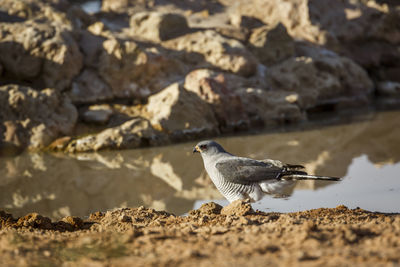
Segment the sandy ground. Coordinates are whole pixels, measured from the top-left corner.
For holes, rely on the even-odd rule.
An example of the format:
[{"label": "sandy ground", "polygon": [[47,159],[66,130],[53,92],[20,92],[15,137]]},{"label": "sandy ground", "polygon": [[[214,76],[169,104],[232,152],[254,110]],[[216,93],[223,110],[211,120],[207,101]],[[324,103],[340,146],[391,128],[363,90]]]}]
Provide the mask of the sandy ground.
[{"label": "sandy ground", "polygon": [[249,204],[238,202],[224,208],[214,203],[207,203],[197,210],[190,211],[188,216],[176,216],[168,213],[142,207],[120,209],[103,213],[94,213],[84,220],[77,217],[67,217],[57,222],[33,213],[17,219],[8,214],[0,211],[0,266],[170,266],[264,266],[268,265],[293,266],[301,265],[306,266],[398,266],[400,262],[400,215],[375,213],[359,209],[350,210],[343,205],[333,209],[320,209],[286,214],[254,212]]}]

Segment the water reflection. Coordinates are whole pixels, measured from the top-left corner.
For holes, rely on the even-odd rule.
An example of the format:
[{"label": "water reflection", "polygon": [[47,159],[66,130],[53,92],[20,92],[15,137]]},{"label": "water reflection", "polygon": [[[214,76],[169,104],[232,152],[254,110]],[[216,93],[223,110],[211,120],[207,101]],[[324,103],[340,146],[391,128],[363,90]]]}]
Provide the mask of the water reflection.
[{"label": "water reflection", "polygon": [[[12,158],[0,158],[0,208],[19,216],[34,211],[53,218],[69,215],[85,216],[94,211],[102,211],[118,207],[143,205],[157,209],[163,209],[181,215],[204,201],[222,198],[205,174],[200,156],[191,154],[192,147],[196,142],[189,143],[157,148],[84,154],[68,156],[63,154],[25,154]],[[216,139],[232,153],[257,158],[275,158],[290,163],[304,164],[308,171],[324,175],[345,176],[345,180],[338,184],[323,182],[300,182],[296,185],[294,194],[288,201],[265,198],[256,208],[284,211],[348,203],[356,205],[360,199],[368,199],[373,205],[361,201],[360,207],[384,211],[400,211],[399,207],[387,209],[389,202],[399,203],[399,178],[395,176],[400,172],[400,164],[390,165],[400,161],[400,127],[399,112],[387,112],[370,115],[368,120],[304,131],[243,136]],[[383,167],[373,172],[374,165]],[[368,190],[360,185],[371,184]],[[385,170],[390,167],[390,176]],[[387,185],[392,189],[386,190]],[[360,159],[363,164],[359,165]]]}]

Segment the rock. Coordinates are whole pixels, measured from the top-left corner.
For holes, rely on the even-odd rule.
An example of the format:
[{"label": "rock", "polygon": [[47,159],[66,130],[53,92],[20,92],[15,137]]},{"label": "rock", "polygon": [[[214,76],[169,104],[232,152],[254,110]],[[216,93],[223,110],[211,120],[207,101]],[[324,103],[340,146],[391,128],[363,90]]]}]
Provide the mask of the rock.
[{"label": "rock", "polygon": [[45,23],[30,21],[25,22],[9,23],[0,23],[0,34],[0,64],[2,64],[4,69],[4,75],[10,79],[22,80],[32,82],[39,87],[50,87],[62,91],[70,86],[72,78],[79,73],[82,65],[82,56],[76,43],[69,32],[57,26]]},{"label": "rock", "polygon": [[383,82],[379,82],[377,85],[377,92],[379,95],[388,96],[399,96],[400,94],[400,82],[385,81]]},{"label": "rock", "polygon": [[336,55],[335,53],[323,49],[315,48],[309,48],[313,52],[309,51],[308,56],[298,57],[288,59],[281,63],[270,67],[267,71],[267,80],[269,85],[275,90],[283,90],[298,94],[297,103],[303,110],[326,104],[352,103],[366,102],[368,95],[372,92],[373,84],[364,70],[350,59]]},{"label": "rock", "polygon": [[[231,131],[234,129],[247,127],[250,123],[249,119],[246,114],[240,97],[233,89],[232,80],[236,80],[234,76],[220,73],[205,69],[201,69],[199,70],[195,70],[191,72],[186,76],[184,85],[185,89],[196,94],[203,100],[211,105],[213,109],[216,118],[222,131]],[[239,84],[234,85],[239,87]]]},{"label": "rock", "polygon": [[289,92],[280,90],[268,91],[257,88],[244,88],[238,91],[250,119],[252,121],[256,123],[261,123],[266,126],[273,126],[298,122],[306,119],[304,114],[297,103],[291,101],[291,97],[293,94]]},{"label": "rock", "polygon": [[96,35],[88,30],[84,31],[79,31],[79,34],[77,34],[78,43],[81,50],[84,56],[84,66],[91,70],[96,71],[99,64],[99,57],[104,51],[103,43],[109,38],[104,36],[100,34]]},{"label": "rock", "polygon": [[99,76],[111,87],[114,97],[121,98],[131,97],[146,98],[151,94],[159,91],[169,84],[170,75],[178,75],[181,71],[181,63],[174,59],[166,56],[160,53],[154,48],[149,50],[141,49],[134,41],[125,41],[111,38],[103,42],[103,48],[100,52],[99,60],[97,66]]},{"label": "rock", "polygon": [[135,118],[119,126],[107,129],[97,134],[90,135],[74,140],[68,144],[66,151],[71,152],[83,152],[96,151],[104,149],[122,149],[135,148],[152,145],[164,144],[167,142],[165,137],[160,133],[152,128],[149,122],[142,118]]},{"label": "rock", "polygon": [[270,25],[257,28],[253,30],[251,35],[249,39],[249,45],[252,52],[258,59],[262,64],[269,66],[275,64],[288,58],[294,55],[294,43],[292,38],[287,32],[285,27],[280,22],[276,25],[272,26]]},{"label": "rock", "polygon": [[64,149],[71,140],[72,138],[69,136],[64,136],[66,137],[62,137],[55,140],[48,146],[48,149],[53,150],[60,151]]},{"label": "rock", "polygon": [[94,103],[98,101],[109,100],[114,97],[113,93],[111,89],[98,75],[94,70],[89,69],[85,69],[72,83],[72,87],[69,93],[70,98],[72,102],[77,104],[88,103]]},{"label": "rock", "polygon": [[102,105],[94,105],[90,106],[83,112],[82,117],[83,120],[88,123],[105,124],[109,121],[110,118],[113,113],[113,111],[109,105],[104,104]]},{"label": "rock", "polygon": [[349,57],[359,64],[378,74],[378,79],[389,80],[387,70],[382,70],[381,65],[400,68],[400,53],[396,48],[400,42],[400,30],[397,25],[400,18],[396,2],[366,1],[360,0],[339,2],[335,0],[314,1],[308,0],[289,1],[271,0],[254,0],[250,6],[247,1],[241,1],[237,4],[235,12],[242,15],[252,16],[261,20],[266,24],[271,25],[281,22],[285,26],[292,37],[327,47],[336,52]]},{"label": "rock", "polygon": [[149,97],[148,102],[145,108],[147,113],[147,116],[154,128],[159,129],[175,138],[180,138],[210,135],[218,133],[218,124],[211,107],[198,96],[195,94],[187,90],[179,83],[174,83],[160,92]]},{"label": "rock", "polygon": [[231,39],[235,39],[243,43],[246,43],[249,36],[250,31],[248,29],[244,28],[236,28],[232,26],[230,27],[223,26],[225,27],[215,27],[213,28],[216,32],[224,37]]},{"label": "rock", "polygon": [[234,26],[240,28],[244,28],[251,29],[261,27],[265,25],[261,20],[254,17],[243,15],[242,15],[239,13],[234,13],[234,12],[229,14],[230,16],[230,23]]},{"label": "rock", "polygon": [[243,15],[253,16],[261,20],[267,24],[272,24],[282,22],[286,27],[291,35],[320,44],[326,44],[326,42],[346,42],[352,40],[370,38],[374,37],[380,39],[393,43],[399,41],[400,35],[393,23],[399,15],[395,10],[391,10],[388,4],[379,4],[375,1],[367,2],[360,0],[352,1],[351,10],[347,1],[341,2],[334,0],[315,1],[305,0],[301,0],[289,2],[284,2],[277,0],[268,1],[262,0],[254,0],[253,5],[249,5],[244,1],[237,5],[236,12]]},{"label": "rock", "polygon": [[192,52],[197,53],[203,56],[206,62],[212,65],[213,67],[247,77],[255,74],[257,66],[257,62],[251,53],[247,50],[243,44],[236,40],[227,38],[212,30],[207,30],[203,31],[198,31],[194,33],[187,34],[178,38],[162,43],[167,48],[175,50],[182,50],[188,53]]},{"label": "rock", "polygon": [[177,14],[170,13],[150,12],[139,12],[132,16],[130,23],[130,27],[132,28],[133,34],[140,37],[153,42],[159,42],[167,40],[183,35],[189,31],[189,28],[185,17],[181,15]]},{"label": "rock", "polygon": [[230,216],[243,216],[253,214],[255,213],[251,206],[251,205],[248,201],[244,200],[237,200],[233,202],[226,206],[221,210],[221,214],[223,215]]},{"label": "rock", "polygon": [[1,0],[1,10],[7,12],[11,16],[18,18],[8,22],[20,22],[26,20],[32,20],[56,23],[70,29],[80,29],[84,28],[93,21],[94,18],[89,15],[76,5],[71,5],[70,1],[58,0],[47,1],[27,0]]},{"label": "rock", "polygon": [[40,91],[36,91],[28,87],[13,85],[6,85],[0,87],[0,122],[0,130],[4,126],[4,134],[0,135],[3,141],[11,143],[19,147],[33,149],[43,148],[49,144],[60,135],[67,135],[71,133],[77,120],[77,111],[68,98],[64,98],[55,91],[51,89],[47,89]]},{"label": "rock", "polygon": [[4,140],[2,140],[9,148],[13,147],[23,149],[27,146],[29,137],[24,128],[21,124],[15,121],[7,120],[6,119],[6,115],[2,115],[1,118],[3,122],[2,129],[3,127],[2,132],[4,132],[3,136]]},{"label": "rock", "polygon": [[132,9],[137,10],[139,7],[139,10],[144,10],[149,4],[146,5],[146,1],[136,0],[105,0],[101,2],[101,10],[107,12],[111,12],[122,13],[126,12],[130,13],[129,9],[134,8]]},{"label": "rock", "polygon": [[[160,51],[155,47],[139,47],[138,43],[126,38],[123,40],[116,38],[113,33],[102,34],[99,36],[87,31],[83,31],[79,36],[79,44],[85,56],[85,62],[86,69],[74,82],[71,95],[76,103],[93,103],[94,99],[109,100],[109,99],[133,97],[137,99],[146,99],[149,95],[157,92],[164,88],[173,81],[184,71],[184,65],[176,58]],[[109,87],[111,91],[111,96],[109,93]],[[92,92],[97,94],[91,95]],[[92,78],[93,82],[89,82]]]}]

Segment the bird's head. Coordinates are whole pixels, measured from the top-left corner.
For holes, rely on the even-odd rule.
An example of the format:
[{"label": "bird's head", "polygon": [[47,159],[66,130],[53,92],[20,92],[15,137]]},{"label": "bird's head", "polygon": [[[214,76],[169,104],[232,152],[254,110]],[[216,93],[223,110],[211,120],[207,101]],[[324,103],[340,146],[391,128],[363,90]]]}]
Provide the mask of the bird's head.
[{"label": "bird's head", "polygon": [[202,141],[200,142],[194,147],[193,152],[194,153],[198,152],[202,154],[203,155],[207,155],[209,156],[223,152],[226,152],[221,145],[214,141],[210,140],[205,140],[207,141]]}]

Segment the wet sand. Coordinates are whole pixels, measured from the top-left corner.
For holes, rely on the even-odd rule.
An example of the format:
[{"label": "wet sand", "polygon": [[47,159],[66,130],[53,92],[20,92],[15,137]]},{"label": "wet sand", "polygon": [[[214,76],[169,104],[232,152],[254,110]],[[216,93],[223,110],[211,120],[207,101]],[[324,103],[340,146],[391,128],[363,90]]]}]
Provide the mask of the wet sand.
[{"label": "wet sand", "polygon": [[259,266],[274,265],[287,266],[360,266],[390,266],[400,264],[400,214],[373,213],[359,208],[351,210],[342,205],[332,209],[319,209],[293,213],[272,213],[254,212],[249,204],[238,202],[224,208],[210,201],[199,209],[188,212],[188,216],[178,216],[165,212],[142,207],[118,209],[113,211],[92,213],[88,218],[67,217],[55,222],[34,213],[17,219],[4,212],[0,212],[0,266],[7,266],[92,266]]}]

